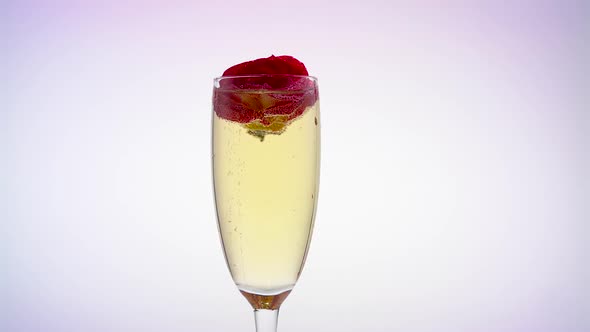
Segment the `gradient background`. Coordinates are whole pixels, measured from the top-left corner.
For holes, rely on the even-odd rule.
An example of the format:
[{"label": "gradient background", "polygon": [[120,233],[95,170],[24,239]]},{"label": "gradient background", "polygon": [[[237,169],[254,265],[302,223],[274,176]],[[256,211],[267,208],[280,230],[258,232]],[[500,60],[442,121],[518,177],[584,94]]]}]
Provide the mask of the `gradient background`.
[{"label": "gradient background", "polygon": [[420,2],[412,5],[389,1],[258,1],[256,5],[233,1],[139,2],[104,1],[96,4],[60,1],[9,1],[0,3],[0,331],[144,331],[253,331],[252,311],[234,287],[224,262],[215,220],[210,169],[211,80],[235,63],[272,54],[291,54],[303,61],[320,82],[323,133],[321,186],[316,228],[307,265],[297,287],[282,307],[279,331],[321,331],[492,332],[500,331],[577,332],[590,331],[589,268],[589,85],[590,6],[584,1],[510,2],[505,4]]}]

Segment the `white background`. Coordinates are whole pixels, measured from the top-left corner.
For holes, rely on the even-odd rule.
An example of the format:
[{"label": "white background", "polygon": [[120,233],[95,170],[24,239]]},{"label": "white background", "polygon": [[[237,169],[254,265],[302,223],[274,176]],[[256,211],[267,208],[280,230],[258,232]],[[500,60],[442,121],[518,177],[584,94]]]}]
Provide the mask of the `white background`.
[{"label": "white background", "polygon": [[3,30],[0,129],[0,331],[252,331],[252,311],[232,283],[223,258],[215,221],[210,165],[211,80],[235,63],[271,55],[290,54],[303,61],[320,82],[322,122],[322,166],[319,206],[310,254],[300,281],[281,309],[280,331],[529,331],[580,332],[590,330],[588,284],[588,56],[588,5],[571,2],[500,5],[445,5],[432,3],[409,7],[384,1],[323,3],[315,2],[197,3],[76,5],[72,3],[8,3],[2,6],[0,25]]}]

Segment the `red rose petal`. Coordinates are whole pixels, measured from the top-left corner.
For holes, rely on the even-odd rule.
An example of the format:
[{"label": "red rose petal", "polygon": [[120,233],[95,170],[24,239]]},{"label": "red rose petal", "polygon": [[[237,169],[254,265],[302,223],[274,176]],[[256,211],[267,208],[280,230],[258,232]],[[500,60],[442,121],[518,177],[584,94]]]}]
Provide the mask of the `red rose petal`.
[{"label": "red rose petal", "polygon": [[224,72],[222,76],[234,76],[260,74],[281,74],[300,75],[307,76],[308,72],[303,63],[292,57],[287,55],[277,56],[272,55],[268,58],[263,58],[238,64],[231,67]]}]

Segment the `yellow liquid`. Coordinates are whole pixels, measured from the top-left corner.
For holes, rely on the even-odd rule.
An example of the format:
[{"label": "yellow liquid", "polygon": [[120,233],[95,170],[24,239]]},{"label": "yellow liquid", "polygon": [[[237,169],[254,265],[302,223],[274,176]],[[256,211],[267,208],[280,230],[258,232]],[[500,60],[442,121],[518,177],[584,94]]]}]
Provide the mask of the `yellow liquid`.
[{"label": "yellow liquid", "polygon": [[213,167],[215,195],[219,228],[227,263],[233,278],[240,290],[256,294],[273,295],[292,289],[299,276],[304,263],[313,227],[318,192],[320,131],[318,102],[286,127],[284,132],[278,134],[266,134],[263,139],[254,135],[242,124],[221,119],[214,112],[213,119]]}]

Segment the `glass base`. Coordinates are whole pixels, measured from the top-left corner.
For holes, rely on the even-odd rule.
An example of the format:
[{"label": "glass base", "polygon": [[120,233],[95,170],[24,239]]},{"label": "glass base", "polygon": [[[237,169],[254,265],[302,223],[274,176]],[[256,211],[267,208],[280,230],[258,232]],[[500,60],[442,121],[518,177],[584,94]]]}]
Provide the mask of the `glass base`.
[{"label": "glass base", "polygon": [[240,291],[252,306],[255,310],[264,309],[273,310],[277,310],[289,294],[291,290],[284,291],[284,292],[274,295],[262,295],[250,293],[246,291],[240,290]]}]

